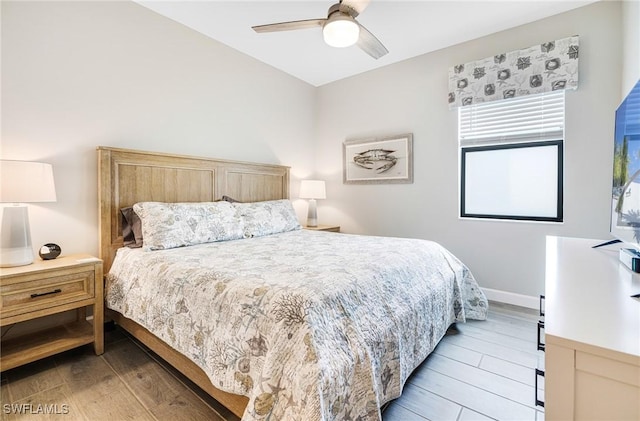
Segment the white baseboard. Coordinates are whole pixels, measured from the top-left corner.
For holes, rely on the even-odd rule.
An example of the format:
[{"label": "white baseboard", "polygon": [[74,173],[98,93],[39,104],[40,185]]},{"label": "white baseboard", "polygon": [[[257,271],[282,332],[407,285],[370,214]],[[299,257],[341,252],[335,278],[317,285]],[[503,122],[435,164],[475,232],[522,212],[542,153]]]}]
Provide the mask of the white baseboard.
[{"label": "white baseboard", "polygon": [[539,309],[539,297],[530,296],[499,290],[485,288],[481,288],[489,300],[524,307],[534,309]]}]

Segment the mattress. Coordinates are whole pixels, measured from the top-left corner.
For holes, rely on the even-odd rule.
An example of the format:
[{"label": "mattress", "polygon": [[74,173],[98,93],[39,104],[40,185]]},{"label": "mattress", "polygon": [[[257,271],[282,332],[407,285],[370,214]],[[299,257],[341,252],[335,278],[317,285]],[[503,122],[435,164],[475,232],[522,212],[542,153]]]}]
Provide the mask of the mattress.
[{"label": "mattress", "polygon": [[219,242],[152,252],[126,248],[119,249],[106,280],[106,306],[143,326],[202,368],[216,388],[250,398],[242,420],[306,420],[381,419],[380,406],[400,395],[406,379],[435,347],[451,323],[486,318],[487,301],[469,270],[453,255],[439,244],[424,240],[353,235],[300,230],[259,237]]}]

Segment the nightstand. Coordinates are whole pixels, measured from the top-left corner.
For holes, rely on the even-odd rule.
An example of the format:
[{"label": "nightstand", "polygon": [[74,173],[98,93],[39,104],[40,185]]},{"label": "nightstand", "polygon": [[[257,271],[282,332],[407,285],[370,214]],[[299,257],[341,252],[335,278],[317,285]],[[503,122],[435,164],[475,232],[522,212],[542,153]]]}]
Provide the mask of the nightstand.
[{"label": "nightstand", "polygon": [[[60,257],[53,260],[37,260],[30,265],[0,269],[0,326],[5,326],[73,310],[77,313],[77,321],[10,338],[1,342],[0,372],[83,345],[93,343],[96,355],[101,355],[104,350],[103,329],[104,315],[103,292],[103,269],[101,260],[87,254],[76,254]],[[93,306],[93,323],[86,321],[86,306]]]},{"label": "nightstand", "polygon": [[340,233],[340,226],[328,225],[323,225],[319,224],[319,225],[315,227],[311,227],[305,226],[303,228],[308,230],[323,231],[336,232]]}]

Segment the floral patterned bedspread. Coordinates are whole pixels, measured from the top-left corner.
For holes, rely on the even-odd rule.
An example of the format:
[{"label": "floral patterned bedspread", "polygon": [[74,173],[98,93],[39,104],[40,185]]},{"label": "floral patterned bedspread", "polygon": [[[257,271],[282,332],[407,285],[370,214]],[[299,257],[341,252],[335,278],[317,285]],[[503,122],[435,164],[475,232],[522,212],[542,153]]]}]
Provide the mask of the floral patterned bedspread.
[{"label": "floral patterned bedspread", "polygon": [[121,248],[107,277],[107,306],[145,327],[201,367],[218,389],[250,397],[242,420],[380,420],[380,405],[399,396],[406,379],[434,348],[452,322],[486,318],[487,301],[470,272],[458,259],[438,244],[424,240],[378,237],[298,230],[262,237],[205,244],[168,250],[145,252],[140,249]]}]

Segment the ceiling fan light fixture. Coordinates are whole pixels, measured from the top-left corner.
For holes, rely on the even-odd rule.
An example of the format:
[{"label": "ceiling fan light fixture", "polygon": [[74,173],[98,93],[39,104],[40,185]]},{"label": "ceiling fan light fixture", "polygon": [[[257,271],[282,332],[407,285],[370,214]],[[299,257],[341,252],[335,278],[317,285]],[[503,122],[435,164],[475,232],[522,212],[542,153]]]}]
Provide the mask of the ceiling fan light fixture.
[{"label": "ceiling fan light fixture", "polygon": [[331,15],[323,27],[323,39],[329,46],[341,48],[353,45],[358,41],[360,29],[359,26],[351,16],[340,12],[337,12]]}]

